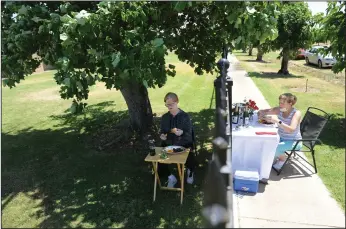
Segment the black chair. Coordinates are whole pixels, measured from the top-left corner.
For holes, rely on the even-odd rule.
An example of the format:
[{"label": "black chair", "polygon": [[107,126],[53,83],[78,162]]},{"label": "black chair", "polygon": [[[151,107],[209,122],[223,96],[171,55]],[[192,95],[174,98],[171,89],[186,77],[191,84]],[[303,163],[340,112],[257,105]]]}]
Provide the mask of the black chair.
[{"label": "black chair", "polygon": [[[288,161],[292,155],[299,157],[312,166],[312,164],[303,158],[303,157],[296,153],[297,151],[302,152],[311,152],[313,160],[313,165],[315,169],[315,173],[317,173],[317,169],[315,156],[315,152],[314,148],[317,142],[322,143],[320,139],[318,139],[322,131],[329,120],[331,116],[323,110],[313,107],[309,107],[301,123],[300,129],[302,137],[302,139],[296,141],[296,143],[291,151],[287,151],[285,152],[288,157],[284,164],[279,171],[273,167],[273,168],[277,173],[279,175]],[[304,146],[309,150],[302,151],[304,150],[296,150],[297,145],[302,141]],[[313,112],[313,110],[321,112],[324,115],[319,115]]]}]

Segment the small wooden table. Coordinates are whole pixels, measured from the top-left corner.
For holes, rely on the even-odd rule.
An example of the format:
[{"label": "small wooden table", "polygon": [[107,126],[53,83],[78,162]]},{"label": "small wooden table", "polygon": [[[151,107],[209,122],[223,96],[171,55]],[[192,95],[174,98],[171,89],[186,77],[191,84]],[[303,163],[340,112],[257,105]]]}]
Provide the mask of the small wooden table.
[{"label": "small wooden table", "polygon": [[[155,156],[150,156],[150,152],[145,159],[146,162],[152,162],[154,171],[155,172],[154,189],[153,201],[155,201],[156,197],[156,191],[157,183],[158,183],[161,190],[180,191],[181,193],[181,205],[183,201],[184,183],[184,167],[188,156],[190,152],[190,150],[188,147],[183,153],[175,154],[167,154],[167,158],[165,159],[161,159],[160,157],[163,147],[155,147],[155,152],[156,152]],[[158,170],[158,163],[169,164],[177,164],[180,182],[181,182],[181,188],[170,188],[162,186],[159,178],[157,168]]]}]

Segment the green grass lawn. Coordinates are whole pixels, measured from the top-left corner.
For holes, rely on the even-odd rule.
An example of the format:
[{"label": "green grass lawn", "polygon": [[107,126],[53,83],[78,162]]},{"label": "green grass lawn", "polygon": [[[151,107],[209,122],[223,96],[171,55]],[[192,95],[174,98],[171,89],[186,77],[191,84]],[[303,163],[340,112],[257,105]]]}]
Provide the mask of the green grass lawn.
[{"label": "green grass lawn", "polygon": [[[280,68],[280,60],[276,60],[277,53],[264,54],[264,62],[254,62],[255,56],[251,57],[238,51],[234,53],[240,61],[242,66],[247,71],[270,105],[271,106],[277,106],[278,101],[278,97],[281,93],[288,92],[295,94],[298,98],[296,107],[301,110],[304,114],[309,106],[316,107],[321,109],[331,114],[332,118],[325,129],[320,138],[324,144],[316,146],[316,156],[318,174],[321,178],[341,207],[345,210],[345,130],[339,127],[340,119],[345,117],[345,85],[329,79],[339,77],[333,74],[330,69],[323,69],[322,73],[331,75],[331,77],[325,78],[317,76],[318,72],[310,70],[314,66],[306,66],[307,70],[302,71],[301,68],[293,64],[289,65],[290,76],[283,76],[275,74]],[[310,161],[312,161],[311,155],[306,154]],[[307,92],[305,92],[306,86],[307,82]]]},{"label": "green grass lawn", "polygon": [[183,205],[181,207],[179,192],[158,191],[156,202],[152,203],[153,191],[153,179],[151,164],[143,162],[147,151],[132,148],[116,147],[111,151],[99,152],[93,148],[93,137],[105,128],[116,124],[127,115],[127,106],[120,92],[114,89],[108,90],[100,83],[91,89],[86,113],[76,118],[65,112],[72,103],[59,98],[59,89],[52,77],[54,71],[32,75],[14,89],[2,88],[2,202],[2,227],[9,227],[122,227],[142,227],[146,228],[161,227],[169,228],[184,227],[192,228],[203,226],[201,212],[203,194],[202,185],[206,170],[206,159],[211,153],[210,143],[214,119],[214,109],[210,108],[214,76],[207,74],[201,76],[195,75],[192,68],[178,61],[176,56],[170,55],[166,61],[176,65],[177,77],[169,78],[165,87],[149,90],[153,112],[159,116],[166,111],[163,101],[164,95],[170,91],[176,92],[180,98],[180,107],[191,114],[194,123],[199,151],[198,159],[199,166],[196,172],[196,180],[194,185],[186,185]]}]

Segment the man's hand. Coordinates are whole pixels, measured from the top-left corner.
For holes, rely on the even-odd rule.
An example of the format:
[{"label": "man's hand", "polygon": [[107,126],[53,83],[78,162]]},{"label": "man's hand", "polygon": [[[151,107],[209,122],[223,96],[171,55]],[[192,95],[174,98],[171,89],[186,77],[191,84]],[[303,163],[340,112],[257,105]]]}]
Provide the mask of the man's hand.
[{"label": "man's hand", "polygon": [[167,134],[161,134],[160,137],[160,139],[164,141],[167,140]]},{"label": "man's hand", "polygon": [[177,136],[181,136],[183,134],[183,130],[179,129],[175,129],[177,130],[174,132]]}]

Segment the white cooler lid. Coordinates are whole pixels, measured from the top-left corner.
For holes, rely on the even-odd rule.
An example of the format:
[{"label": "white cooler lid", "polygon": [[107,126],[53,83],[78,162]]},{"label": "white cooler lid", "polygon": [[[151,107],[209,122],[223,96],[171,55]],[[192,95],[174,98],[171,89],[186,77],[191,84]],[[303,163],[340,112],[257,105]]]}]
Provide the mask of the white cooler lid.
[{"label": "white cooler lid", "polygon": [[257,170],[253,170],[249,169],[250,170],[236,170],[234,176],[234,178],[238,179],[242,179],[249,180],[258,181],[259,179],[259,174]]}]

